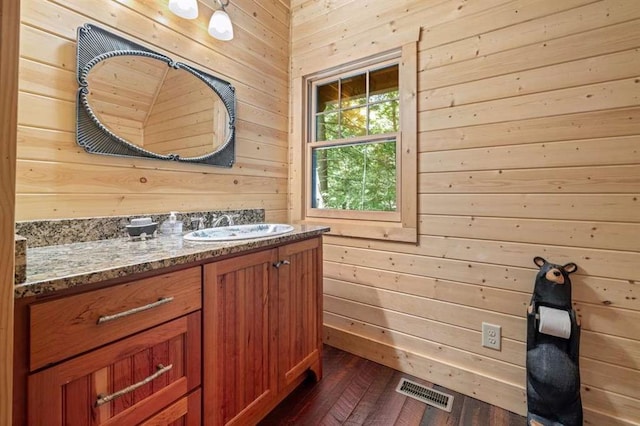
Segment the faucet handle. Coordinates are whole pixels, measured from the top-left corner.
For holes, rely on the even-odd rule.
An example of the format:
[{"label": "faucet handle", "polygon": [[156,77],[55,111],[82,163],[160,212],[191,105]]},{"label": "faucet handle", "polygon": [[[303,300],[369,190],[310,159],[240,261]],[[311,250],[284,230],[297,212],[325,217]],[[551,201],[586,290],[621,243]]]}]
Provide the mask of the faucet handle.
[{"label": "faucet handle", "polygon": [[200,229],[204,229],[205,227],[204,221],[204,217],[191,217],[190,219],[191,229],[193,230]]}]

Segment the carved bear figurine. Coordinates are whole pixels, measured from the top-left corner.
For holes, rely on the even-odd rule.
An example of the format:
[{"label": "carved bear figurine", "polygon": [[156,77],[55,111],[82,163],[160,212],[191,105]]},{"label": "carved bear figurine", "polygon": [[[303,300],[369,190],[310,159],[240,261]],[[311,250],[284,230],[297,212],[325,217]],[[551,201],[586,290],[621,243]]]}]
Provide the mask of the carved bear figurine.
[{"label": "carved bear figurine", "polygon": [[[569,263],[563,266],[550,263],[540,257],[535,257],[534,262],[540,269],[536,277],[533,295],[528,309],[527,322],[527,393],[528,411],[527,420],[529,426],[579,426],[583,424],[581,399],[580,395],[579,356],[580,325],[571,303],[571,282],[568,275],[578,270],[576,263]],[[538,308],[542,306],[568,311],[571,322],[571,333],[568,339],[538,332]]]}]

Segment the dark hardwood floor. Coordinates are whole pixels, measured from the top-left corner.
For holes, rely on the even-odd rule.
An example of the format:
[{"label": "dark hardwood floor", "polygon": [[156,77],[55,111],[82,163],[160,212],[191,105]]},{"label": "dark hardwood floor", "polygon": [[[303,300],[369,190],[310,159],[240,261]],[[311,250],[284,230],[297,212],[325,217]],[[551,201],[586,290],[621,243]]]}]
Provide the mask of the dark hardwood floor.
[{"label": "dark hardwood floor", "polygon": [[[332,347],[325,344],[323,354],[323,380],[317,383],[312,380],[305,381],[261,422],[260,426],[281,425],[368,425],[388,426],[392,425],[451,426],[526,426],[525,418],[488,404],[441,387]],[[451,413],[430,406],[394,391],[402,377],[455,396]]]}]

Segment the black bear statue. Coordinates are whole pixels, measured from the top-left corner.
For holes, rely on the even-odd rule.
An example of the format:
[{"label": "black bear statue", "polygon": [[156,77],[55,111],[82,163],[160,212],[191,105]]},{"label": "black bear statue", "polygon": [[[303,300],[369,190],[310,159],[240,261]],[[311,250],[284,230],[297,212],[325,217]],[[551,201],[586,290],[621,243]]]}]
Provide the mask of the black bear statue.
[{"label": "black bear statue", "polygon": [[[569,275],[577,270],[575,262],[562,265],[553,264],[540,257],[534,257],[534,263],[540,268],[537,274],[533,293],[527,316],[527,354],[526,358],[527,376],[527,403],[528,407],[527,422],[528,426],[579,426],[583,424],[580,390],[579,357],[580,323],[572,307],[571,284]],[[546,311],[550,309],[566,312],[570,322],[570,334],[561,336],[548,334],[539,328],[541,320],[540,308]]]}]

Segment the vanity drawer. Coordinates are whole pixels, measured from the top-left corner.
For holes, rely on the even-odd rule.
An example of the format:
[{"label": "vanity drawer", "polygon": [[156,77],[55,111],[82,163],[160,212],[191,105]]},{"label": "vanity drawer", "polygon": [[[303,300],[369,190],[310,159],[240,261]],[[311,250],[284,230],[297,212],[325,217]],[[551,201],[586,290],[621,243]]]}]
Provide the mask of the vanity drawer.
[{"label": "vanity drawer", "polygon": [[119,339],[178,317],[201,308],[201,267],[194,268],[168,273],[115,286],[44,302],[30,305],[30,354],[29,363],[31,371]]},{"label": "vanity drawer", "polygon": [[[32,374],[28,379],[28,424],[52,426],[119,425],[138,425],[147,418],[150,424],[166,424],[181,417],[194,422],[200,418],[195,411],[199,408],[201,372],[200,358],[201,342],[201,312],[195,312],[163,324]],[[194,397],[190,404],[188,393]]]}]

